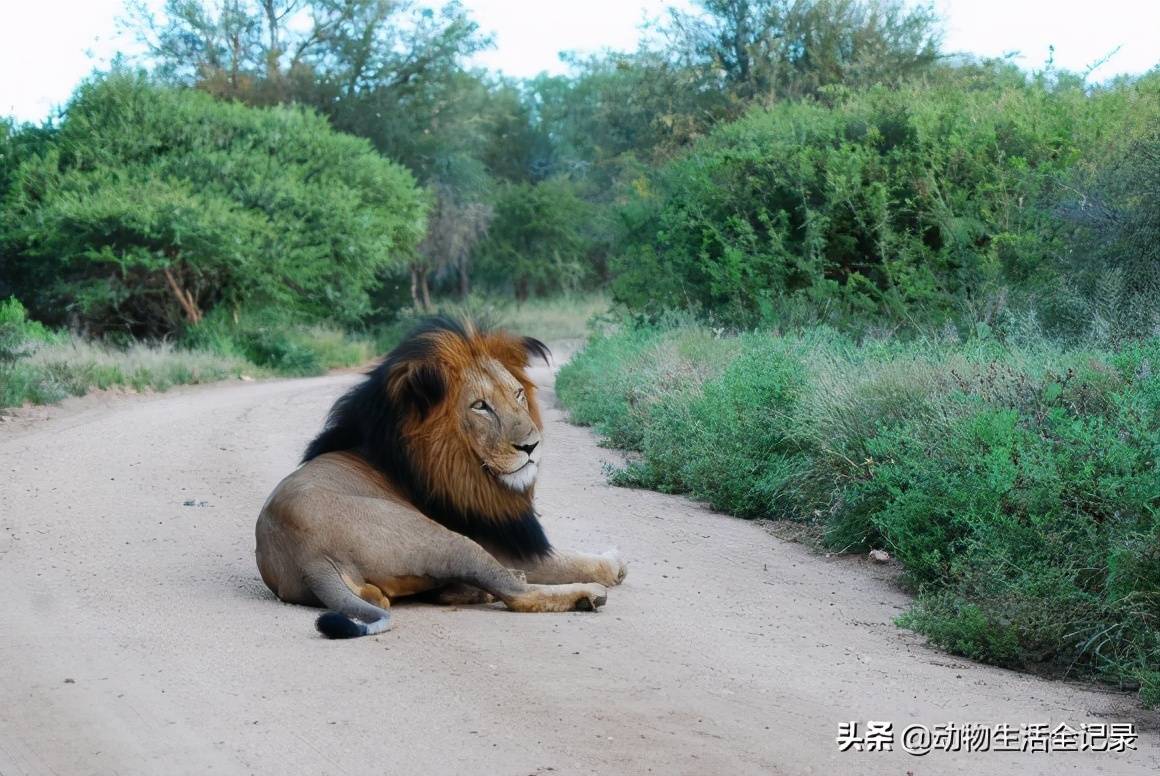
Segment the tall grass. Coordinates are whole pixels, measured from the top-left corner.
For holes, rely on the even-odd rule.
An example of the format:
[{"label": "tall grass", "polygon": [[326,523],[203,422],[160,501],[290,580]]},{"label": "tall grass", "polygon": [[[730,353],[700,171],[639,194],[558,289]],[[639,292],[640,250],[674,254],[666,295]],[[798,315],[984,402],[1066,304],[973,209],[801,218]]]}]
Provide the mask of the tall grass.
[{"label": "tall grass", "polygon": [[0,408],[28,403],[41,404],[55,402],[69,396],[79,396],[94,390],[121,387],[138,391],[153,390],[163,391],[176,385],[212,382],[256,373],[254,366],[242,359],[204,351],[178,349],[171,344],[135,344],[126,348],[116,348],[69,336],[62,336],[51,342],[37,344],[30,354],[7,366],[0,366]]},{"label": "tall grass", "polygon": [[782,337],[763,332],[728,337],[690,322],[598,334],[559,375],[557,391],[576,422],[592,424],[613,444],[639,452],[632,464],[611,474],[616,483],[688,494],[736,516],[793,519],[811,524],[825,545],[840,552],[884,547],[900,560],[917,603],[901,621],[951,651],[998,664],[1019,667],[1038,665],[1093,674],[1139,689],[1145,702],[1160,703],[1160,480],[1156,469],[1160,438],[1160,338],[1114,350],[1064,349],[1036,339],[1002,343],[990,337],[858,342],[818,327]]},{"label": "tall grass", "polygon": [[[330,325],[303,325],[274,310],[260,310],[236,318],[215,314],[185,333],[180,342],[136,343],[121,347],[51,330],[28,318],[18,300],[0,301],[0,408],[30,403],[44,404],[97,389],[120,387],[136,390],[164,390],[175,385],[208,382],[248,375],[312,376],[331,369],[364,366],[394,347],[415,323],[419,313],[401,315],[394,323],[366,332],[352,332]],[[466,302],[443,305],[448,313],[474,316],[553,343],[584,338],[589,320],[608,309],[607,298],[595,294],[534,301],[523,304],[473,297]]]},{"label": "tall grass", "polygon": [[552,297],[531,299],[521,303],[506,297],[489,297],[474,295],[465,300],[449,300],[436,306],[443,312],[485,321],[494,326],[503,327],[522,335],[533,336],[546,342],[559,342],[584,338],[589,332],[588,324],[594,318],[607,312],[611,304],[607,296],[599,293],[589,294],[568,294]]}]

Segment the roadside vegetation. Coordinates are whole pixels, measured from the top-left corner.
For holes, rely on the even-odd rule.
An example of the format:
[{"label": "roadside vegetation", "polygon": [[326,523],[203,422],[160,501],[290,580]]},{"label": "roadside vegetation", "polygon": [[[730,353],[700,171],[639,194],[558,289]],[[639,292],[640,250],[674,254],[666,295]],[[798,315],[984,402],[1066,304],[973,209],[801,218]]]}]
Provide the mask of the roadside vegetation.
[{"label": "roadside vegetation", "polygon": [[[623,225],[609,269],[617,311],[559,375],[557,392],[576,423],[593,425],[609,445],[631,451],[628,465],[608,472],[615,484],[686,494],[738,517],[796,521],[832,552],[884,549],[900,562],[916,603],[899,621],[952,652],[1005,666],[1101,678],[1160,704],[1160,381],[1160,252],[1160,74],[1090,86],[1082,76],[1046,69],[1030,76],[1000,61],[920,67],[921,75],[892,84],[819,86],[807,98],[757,102],[641,176],[620,205]],[[690,33],[710,50],[718,39],[695,29]],[[723,10],[712,30],[735,29]],[[766,93],[793,91],[790,77]]]},{"label": "roadside vegetation", "polygon": [[[45,404],[97,390],[163,391],[177,385],[208,383],[228,379],[320,375],[331,369],[364,367],[391,349],[405,334],[419,313],[407,312],[391,323],[358,333],[327,325],[290,325],[274,316],[267,320],[247,320],[237,324],[204,323],[178,342],[96,339],[61,330],[54,330],[28,318],[25,309],[16,299],[0,301],[0,410],[25,404]],[[465,302],[449,301],[440,306],[449,313],[468,315],[552,342],[581,342],[586,335],[588,320],[607,311],[609,300],[598,294],[534,300],[521,304],[501,299],[471,298]]]},{"label": "roadside vegetation", "polygon": [[610,472],[614,483],[689,495],[739,517],[793,520],[812,526],[824,547],[844,553],[883,547],[900,561],[917,603],[899,621],[953,652],[1006,666],[1094,674],[1136,690],[1147,703],[1160,702],[1160,483],[1155,463],[1160,441],[1160,338],[1113,348],[1061,347],[1039,338],[998,340],[992,336],[856,339],[827,327],[730,335],[691,321],[670,320],[647,326],[627,325],[597,336],[558,374],[557,389],[574,422],[594,425],[610,445],[636,452],[628,466]]}]

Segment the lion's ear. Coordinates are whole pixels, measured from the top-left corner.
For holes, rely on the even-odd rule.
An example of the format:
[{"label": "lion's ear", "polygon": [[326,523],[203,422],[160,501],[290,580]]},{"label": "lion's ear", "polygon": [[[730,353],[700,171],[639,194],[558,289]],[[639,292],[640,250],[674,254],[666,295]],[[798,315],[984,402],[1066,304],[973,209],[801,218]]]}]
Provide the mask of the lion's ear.
[{"label": "lion's ear", "polygon": [[529,357],[537,357],[544,361],[546,366],[550,366],[551,351],[543,342],[535,338],[529,337],[523,337],[522,342],[523,346]]},{"label": "lion's ear", "polygon": [[529,365],[530,358],[534,356],[543,359],[547,364],[550,352],[546,345],[539,340],[529,337],[519,337],[503,332],[496,332],[486,335],[482,340],[485,350],[494,358],[510,370],[522,370]]},{"label": "lion's ear", "polygon": [[442,372],[436,367],[430,364],[420,362],[400,365],[391,376],[388,387],[392,400],[405,404],[417,410],[421,418],[426,416],[446,395],[447,387]]}]

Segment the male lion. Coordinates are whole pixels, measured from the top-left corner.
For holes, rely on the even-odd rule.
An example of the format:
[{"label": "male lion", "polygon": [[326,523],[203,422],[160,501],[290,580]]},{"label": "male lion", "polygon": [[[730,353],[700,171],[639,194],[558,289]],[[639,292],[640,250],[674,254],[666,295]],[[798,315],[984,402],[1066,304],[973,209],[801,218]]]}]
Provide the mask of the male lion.
[{"label": "male lion", "polygon": [[336,402],[321,433],[308,446],[301,466],[277,486],[262,508],[256,527],[257,561],[263,581],[282,601],[330,608],[316,620],[318,631],[333,639],[381,633],[389,627],[391,598],[428,592],[442,602],[478,602],[497,598],[512,610],[528,612],[594,610],[606,602],[606,589],[624,579],[626,568],[614,551],[598,555],[564,551],[550,547],[533,506],[533,489],[542,452],[542,423],[533,384],[524,371],[532,354],[547,360],[548,350],[542,342],[439,317],[418,326],[368,377]]}]

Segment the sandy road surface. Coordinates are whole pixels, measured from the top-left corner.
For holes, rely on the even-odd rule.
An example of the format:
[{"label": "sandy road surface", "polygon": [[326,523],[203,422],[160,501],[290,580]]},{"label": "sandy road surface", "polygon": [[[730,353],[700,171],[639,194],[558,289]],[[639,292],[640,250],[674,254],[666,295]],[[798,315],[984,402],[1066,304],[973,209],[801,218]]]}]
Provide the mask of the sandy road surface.
[{"label": "sandy road surface", "polygon": [[[313,610],[280,604],[263,588],[253,561],[253,522],[266,493],[291,467],[332,401],[355,378],[332,376],[318,379],[214,386],[158,396],[94,399],[0,424],[0,774],[567,774],[1160,773],[1157,715],[1141,712],[1131,698],[972,664],[935,651],[890,623],[907,599],[890,583],[890,571],[855,559],[828,559],[675,497],[609,488],[601,477],[601,451],[588,431],[566,425],[551,409],[538,504],[555,543],[599,550],[617,544],[631,564],[628,578],[598,614],[518,615],[493,607],[400,606],[391,633],[352,642],[326,642],[312,631]],[[1141,728],[1140,751],[1113,755],[839,753],[835,741],[839,720],[892,720],[897,724],[1133,721]]]}]

